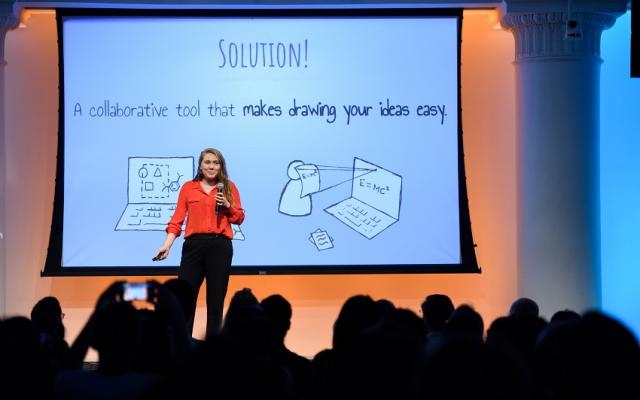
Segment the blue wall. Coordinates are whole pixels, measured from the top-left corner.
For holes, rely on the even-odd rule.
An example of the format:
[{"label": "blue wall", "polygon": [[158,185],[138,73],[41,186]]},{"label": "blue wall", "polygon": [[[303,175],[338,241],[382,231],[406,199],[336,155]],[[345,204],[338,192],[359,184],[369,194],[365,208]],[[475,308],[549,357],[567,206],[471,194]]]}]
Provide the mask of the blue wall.
[{"label": "blue wall", "polygon": [[640,337],[640,131],[640,78],[630,79],[630,12],[618,19],[614,26],[603,33],[601,48],[603,63],[601,72],[601,89],[600,172],[601,186],[602,302],[603,310],[618,318],[635,332],[636,337]]}]

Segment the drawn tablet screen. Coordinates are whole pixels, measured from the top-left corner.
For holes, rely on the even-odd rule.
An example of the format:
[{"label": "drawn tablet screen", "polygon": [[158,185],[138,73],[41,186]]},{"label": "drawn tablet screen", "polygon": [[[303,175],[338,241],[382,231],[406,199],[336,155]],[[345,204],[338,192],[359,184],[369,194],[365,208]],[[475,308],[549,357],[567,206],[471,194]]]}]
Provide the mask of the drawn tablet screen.
[{"label": "drawn tablet screen", "polygon": [[54,212],[54,229],[60,229],[59,269],[130,268],[178,267],[183,237],[178,238],[167,260],[151,265],[150,260],[164,239],[166,225],[173,212],[181,186],[195,176],[199,151],[210,146],[221,150],[226,159],[230,178],[238,187],[246,217],[244,224],[234,227],[234,271],[374,270],[379,267],[430,271],[435,266],[462,269],[466,199],[462,203],[459,143],[459,13],[445,11],[434,14],[394,10],[385,15],[353,11],[283,11],[282,15],[255,11],[251,13],[219,13],[169,15],[164,13],[96,15],[70,11],[61,15],[62,105],[63,192]]}]

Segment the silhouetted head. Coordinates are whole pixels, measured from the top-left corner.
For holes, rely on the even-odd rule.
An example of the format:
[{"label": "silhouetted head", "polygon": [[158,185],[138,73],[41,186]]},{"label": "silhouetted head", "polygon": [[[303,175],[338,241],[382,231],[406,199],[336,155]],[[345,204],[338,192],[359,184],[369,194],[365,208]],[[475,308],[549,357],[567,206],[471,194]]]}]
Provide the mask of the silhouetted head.
[{"label": "silhouetted head", "polygon": [[534,300],[527,298],[523,297],[518,299],[513,302],[510,308],[509,313],[510,316],[521,317],[539,317],[539,308],[537,304]]},{"label": "silhouetted head", "polygon": [[442,330],[446,321],[454,310],[454,306],[451,300],[447,295],[441,294],[434,294],[427,296],[421,306],[423,316],[423,320],[428,333],[438,332]]},{"label": "silhouetted head", "polygon": [[51,296],[42,298],[31,310],[31,319],[38,334],[41,345],[47,348],[51,347],[53,343],[58,343],[64,341],[65,329],[62,321],[64,316],[58,299]]},{"label": "silhouetted head", "polygon": [[448,336],[463,336],[482,342],[484,334],[484,326],[482,318],[473,308],[468,305],[462,305],[455,309],[447,321],[442,331]]},{"label": "silhouetted head", "polygon": [[224,330],[228,332],[236,329],[235,327],[244,319],[251,317],[256,313],[259,313],[260,318],[266,318],[255,295],[252,292],[250,288],[244,288],[235,292],[230,301],[224,321]]},{"label": "silhouetted head", "polygon": [[560,323],[570,321],[579,320],[581,317],[578,313],[572,310],[566,309],[555,312],[550,321],[552,323]]},{"label": "silhouetted head", "polygon": [[34,306],[31,311],[31,319],[37,318],[37,317],[45,315],[53,317],[62,320],[63,316],[61,306],[57,298],[51,296],[47,296],[38,301]]},{"label": "silhouetted head", "polygon": [[258,300],[250,288],[243,288],[243,289],[236,291],[232,297],[229,304],[229,309],[237,307],[245,306],[249,305],[254,306],[260,305]]},{"label": "silhouetted head", "polygon": [[337,319],[334,324],[333,341],[333,348],[336,349],[347,347],[354,342],[365,329],[375,324],[380,319],[380,313],[376,304],[370,296],[362,295],[357,295],[348,299],[344,304],[341,309]]},{"label": "silhouetted head", "polygon": [[274,294],[262,300],[260,304],[265,313],[273,322],[279,334],[283,341],[290,327],[292,314],[292,308],[289,302],[282,296],[278,294]]},{"label": "silhouetted head", "polygon": [[379,299],[375,301],[376,305],[378,308],[381,316],[385,316],[388,315],[393,312],[396,308],[395,306],[390,300],[386,299]]}]

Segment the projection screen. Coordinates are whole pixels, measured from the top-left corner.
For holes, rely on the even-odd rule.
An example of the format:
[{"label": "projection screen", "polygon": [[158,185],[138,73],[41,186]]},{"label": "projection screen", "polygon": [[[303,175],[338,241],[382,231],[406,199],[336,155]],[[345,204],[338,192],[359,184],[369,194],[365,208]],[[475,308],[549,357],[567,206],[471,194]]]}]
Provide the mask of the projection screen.
[{"label": "projection screen", "polygon": [[60,123],[56,193],[50,245],[44,274],[174,274],[179,263],[182,237],[177,240],[168,259],[157,264],[150,260],[164,240],[166,225],[173,212],[181,185],[195,177],[199,152],[210,147],[220,149],[227,162],[230,178],[238,187],[247,219],[234,229],[233,273],[478,272],[467,207],[460,118],[460,10],[377,10],[253,10],[179,11],[58,10],[60,61]]}]

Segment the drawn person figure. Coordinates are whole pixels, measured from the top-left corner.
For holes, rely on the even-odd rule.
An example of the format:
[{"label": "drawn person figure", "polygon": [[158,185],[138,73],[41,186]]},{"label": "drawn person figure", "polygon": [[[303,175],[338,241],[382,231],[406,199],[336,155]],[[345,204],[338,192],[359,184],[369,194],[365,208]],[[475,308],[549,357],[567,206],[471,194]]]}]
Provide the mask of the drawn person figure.
[{"label": "drawn person figure", "polygon": [[303,188],[303,183],[297,167],[304,165],[304,161],[296,160],[290,163],[288,167],[287,174],[290,179],[284,188],[281,194],[279,208],[280,213],[292,216],[305,216],[311,214],[312,204],[310,195],[302,196]]},{"label": "drawn person figure", "polygon": [[198,172],[194,179],[184,183],[180,190],[175,211],[166,228],[167,235],[163,244],[156,253],[155,260],[166,260],[173,242],[180,235],[183,223],[186,217],[185,239],[183,247],[178,277],[191,283],[195,291],[193,313],[186,317],[192,330],[197,296],[201,285],[206,277],[207,323],[206,335],[215,334],[220,329],[224,300],[227,289],[233,252],[232,244],[233,232],[231,224],[241,224],[245,216],[237,187],[228,177],[225,159],[218,149],[208,148],[201,152],[198,163]]}]

